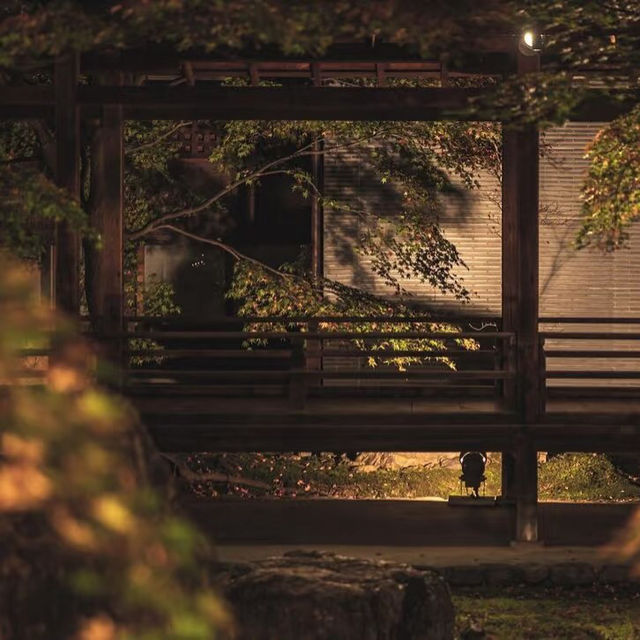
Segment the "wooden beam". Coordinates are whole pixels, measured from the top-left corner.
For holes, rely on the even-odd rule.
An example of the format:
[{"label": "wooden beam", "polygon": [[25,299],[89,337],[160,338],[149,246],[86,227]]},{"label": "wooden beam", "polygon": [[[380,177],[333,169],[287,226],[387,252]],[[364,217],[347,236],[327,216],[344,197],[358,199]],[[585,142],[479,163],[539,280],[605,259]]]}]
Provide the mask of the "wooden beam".
[{"label": "wooden beam", "polygon": [[278,452],[318,450],[325,451],[365,450],[372,451],[428,451],[493,450],[511,449],[517,453],[517,457],[531,463],[517,471],[519,487],[516,503],[518,540],[534,542],[537,534],[537,495],[532,491],[537,483],[537,458],[533,456],[536,450],[603,452],[640,452],[640,430],[636,425],[628,427],[580,424],[535,425],[529,430],[530,440],[519,439],[520,425],[510,424],[460,424],[442,421],[432,424],[398,424],[391,418],[387,424],[372,420],[368,422],[359,416],[344,416],[330,424],[301,424],[298,413],[296,422],[261,423],[253,421],[250,415],[239,421],[231,421],[223,414],[201,417],[200,421],[186,423],[169,415],[146,415],[142,410],[142,419],[161,448],[168,451],[192,452],[205,449],[219,451],[263,451]]},{"label": "wooden beam", "polygon": [[463,111],[469,107],[471,98],[480,94],[482,89],[399,88],[321,87],[186,87],[151,86],[139,87],[79,87],[79,97],[82,104],[90,108],[104,104],[124,104],[126,119],[166,119],[203,118],[237,120],[258,119],[303,120],[307,119],[352,120],[433,120],[463,117]]},{"label": "wooden beam", "polygon": [[[323,59],[311,58],[288,58],[275,55],[266,58],[263,51],[259,57],[255,51],[237,52],[232,60],[226,59],[215,53],[206,54],[199,50],[176,51],[166,47],[147,47],[122,51],[116,65],[111,51],[95,51],[82,54],[82,72],[93,72],[121,71],[139,73],[170,73],[179,68],[181,63],[186,60],[198,65],[207,63],[225,68],[247,63],[287,65],[298,64],[308,64],[315,62],[326,63],[348,67],[360,62],[379,63],[395,62],[402,63],[428,64],[430,62],[416,55],[414,51],[395,45],[377,43],[375,47],[366,44],[347,43],[329,47]],[[464,50],[456,49],[455,54],[475,55],[478,62],[487,73],[492,71],[502,73],[507,54],[513,51],[517,36],[484,35],[476,40],[468,42]]]},{"label": "wooden beam", "polygon": [[261,451],[278,452],[319,450],[324,451],[366,450],[371,451],[454,451],[461,446],[466,450],[477,450],[487,441],[499,447],[508,446],[512,441],[510,430],[504,426],[485,425],[481,428],[455,425],[405,426],[364,425],[352,426],[347,423],[338,425],[273,425],[231,424],[208,422],[190,425],[171,425],[170,418],[158,424],[142,417],[160,448],[167,451],[191,452],[201,450],[228,451]]},{"label": "wooden beam", "polygon": [[[370,88],[305,86],[273,87],[243,87],[146,85],[142,86],[112,87],[84,86],[78,88],[78,101],[85,117],[100,118],[102,104],[123,104],[125,119],[170,119],[211,118],[227,120],[257,119],[392,120],[435,120],[450,119],[473,120],[473,112],[468,109],[471,99],[488,90],[447,87],[417,88]],[[0,97],[0,119],[28,119],[53,116],[55,100],[51,87],[3,87]],[[618,101],[615,95],[594,89],[575,108],[568,118],[576,122],[609,121],[626,113],[640,101],[640,92]]]},{"label": "wooden beam", "polygon": [[[56,153],[56,184],[65,189],[77,200],[80,195],[80,139],[79,116],[76,98],[78,64],[76,55],[68,54],[57,59],[55,64],[54,81]],[[80,307],[80,259],[81,255],[79,234],[70,228],[66,222],[57,222],[56,227],[54,257],[54,298],[56,307],[70,314],[78,315]]]}]

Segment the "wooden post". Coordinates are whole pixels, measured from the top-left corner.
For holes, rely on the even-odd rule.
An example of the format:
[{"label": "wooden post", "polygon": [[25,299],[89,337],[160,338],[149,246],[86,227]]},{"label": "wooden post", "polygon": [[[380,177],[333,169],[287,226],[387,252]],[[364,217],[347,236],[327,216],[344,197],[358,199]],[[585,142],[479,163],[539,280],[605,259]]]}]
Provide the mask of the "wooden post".
[{"label": "wooden post", "polygon": [[[67,54],[56,59],[54,72],[56,165],[55,177],[57,185],[68,190],[73,197],[79,199],[80,193],[80,142],[79,115],[76,100],[78,65],[77,54]],[[80,309],[80,259],[81,255],[79,234],[71,229],[65,222],[57,222],[55,232],[55,244],[52,257],[53,271],[52,281],[53,287],[52,297],[56,307],[70,314],[77,315]]]},{"label": "wooden post", "polygon": [[546,412],[547,391],[546,384],[546,370],[547,366],[545,350],[545,341],[544,337],[539,337],[539,399],[540,403],[539,408],[539,416],[542,417]]},{"label": "wooden post", "polygon": [[513,453],[509,451],[502,451],[501,468],[501,498],[511,504],[515,499],[516,494],[515,479],[515,457]]},{"label": "wooden post", "polygon": [[[506,332],[517,332],[519,327],[519,273],[518,269],[519,259],[519,234],[517,196],[518,190],[517,169],[514,163],[517,157],[517,136],[514,130],[506,129],[503,125],[502,138],[502,227],[501,231],[502,241],[502,330]],[[517,380],[506,380],[503,388],[505,405],[510,410],[517,410]]]},{"label": "wooden post", "polygon": [[[323,257],[324,251],[324,227],[323,206],[318,194],[322,194],[324,190],[324,157],[322,153],[324,148],[324,141],[320,139],[313,142],[311,159],[312,165],[312,180],[317,192],[312,195],[311,206],[311,242],[312,264],[312,276],[316,285],[320,282],[324,275]],[[318,63],[312,63],[313,84],[317,87],[321,86],[321,75]]]},{"label": "wooden post", "polygon": [[[531,123],[520,127],[503,129],[503,153],[502,244],[503,252],[502,277],[503,330],[516,332],[516,361],[517,381],[515,386],[506,385],[505,401],[511,409],[516,411],[523,426],[515,448],[515,460],[509,460],[509,452],[503,452],[503,471],[506,475],[512,462],[516,508],[516,542],[536,542],[538,538],[537,515],[537,455],[526,426],[539,420],[540,392],[538,319],[539,311],[538,269],[539,207],[539,141],[537,127]],[[539,70],[539,58],[537,54],[529,56],[518,53],[518,73],[523,74]]]},{"label": "wooden post", "polygon": [[[502,451],[501,460],[501,496],[503,500],[511,502],[515,500],[515,457],[512,451]],[[511,337],[506,341],[502,341],[502,359],[501,363],[503,370],[512,373],[517,372],[517,345],[515,337]],[[511,377],[503,381],[502,390],[504,404],[510,410],[515,411],[516,391],[517,381]],[[503,251],[503,325],[505,321],[505,310],[512,314],[515,312],[516,307],[513,303],[513,298],[505,300],[505,281],[508,287],[513,287],[513,279],[510,274],[505,274],[505,260]],[[503,246],[506,250],[504,239],[505,234],[503,229]],[[509,323],[510,331],[514,331],[513,325]],[[513,296],[513,289],[509,292]],[[517,294],[515,300],[517,304]],[[508,321],[511,322],[511,316]]]},{"label": "wooden post", "polygon": [[[506,332],[517,332],[518,326],[519,292],[518,272],[517,267],[519,259],[519,242],[517,208],[517,171],[513,163],[517,153],[517,138],[514,131],[506,129],[503,125],[502,138],[502,316],[502,330]],[[513,451],[502,451],[501,484],[502,499],[513,500],[516,494],[514,473],[515,469],[515,457]],[[511,411],[517,411],[517,379],[505,379],[503,387],[503,398],[506,408]],[[514,365],[517,372],[517,358],[514,358],[514,344],[509,344],[510,350],[505,356],[505,364]]]},{"label": "wooden post", "polygon": [[[92,262],[91,285],[94,301],[94,313],[98,322],[98,330],[109,335],[123,331],[124,304],[123,281],[123,127],[122,108],[117,105],[104,105],[102,112],[102,118],[93,138],[91,212],[92,224],[99,233],[101,240],[101,248],[94,253]],[[121,354],[116,342],[112,340],[108,342],[110,358],[120,364]]]},{"label": "wooden post", "polygon": [[[324,219],[322,202],[318,194],[314,192],[311,203],[311,264],[312,278],[314,285],[321,295],[323,290],[324,265],[323,261],[324,253]],[[321,152],[324,147],[323,140],[318,140],[313,143],[312,168],[312,177],[313,183],[321,195],[323,191],[323,176],[324,160]],[[306,366],[308,370],[322,371],[322,339],[308,339],[307,344],[307,351]],[[308,326],[311,333],[318,333],[318,321],[310,321]],[[310,386],[317,387],[322,385],[322,379],[319,377],[309,381]]]},{"label": "wooden post", "polygon": [[307,379],[299,373],[304,371],[306,367],[305,349],[304,345],[305,341],[302,333],[292,335],[291,342],[291,353],[290,367],[292,371],[289,380],[289,398],[290,404],[293,409],[303,409],[306,403],[307,391]]},{"label": "wooden post", "polygon": [[[324,226],[322,202],[316,193],[314,194],[311,201],[311,242],[312,264],[312,275],[317,284],[323,277]],[[316,141],[313,143],[312,168],[312,181],[321,194],[323,187],[323,156],[321,155],[323,148],[323,141]]]},{"label": "wooden post", "polygon": [[[316,338],[309,338],[306,342],[306,348],[304,362],[306,371],[313,371],[318,373],[318,376],[307,379],[307,389],[320,387],[322,384],[321,370],[322,372],[322,339]],[[308,332],[312,334],[319,332],[319,324],[317,320],[311,319],[307,322]]]},{"label": "wooden post", "polygon": [[515,454],[516,525],[515,530],[515,542],[520,543],[533,543],[538,542],[538,506],[537,501],[538,497],[537,486],[538,482],[537,463],[537,453],[530,437],[525,432],[519,435],[516,441]]}]

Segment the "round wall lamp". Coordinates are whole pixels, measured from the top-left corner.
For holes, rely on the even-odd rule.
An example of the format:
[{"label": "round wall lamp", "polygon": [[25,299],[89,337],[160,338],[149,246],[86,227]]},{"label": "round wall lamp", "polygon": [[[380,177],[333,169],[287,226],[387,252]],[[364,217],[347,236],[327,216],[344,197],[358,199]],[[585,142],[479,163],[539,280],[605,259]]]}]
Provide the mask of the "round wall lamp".
[{"label": "round wall lamp", "polygon": [[534,55],[540,52],[543,46],[544,37],[535,27],[528,27],[522,31],[519,41],[519,49],[522,54],[527,55]]}]

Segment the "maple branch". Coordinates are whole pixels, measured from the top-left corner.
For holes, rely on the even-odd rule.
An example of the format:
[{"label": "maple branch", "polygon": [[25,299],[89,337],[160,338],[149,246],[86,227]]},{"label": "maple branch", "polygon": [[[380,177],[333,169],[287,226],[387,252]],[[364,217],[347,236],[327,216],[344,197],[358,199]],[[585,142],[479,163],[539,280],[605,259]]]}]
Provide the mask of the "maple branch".
[{"label": "maple branch", "polygon": [[289,155],[270,162],[264,165],[259,169],[233,182],[210,198],[206,200],[199,205],[163,215],[151,221],[138,230],[129,234],[129,238],[134,240],[152,231],[157,229],[166,222],[179,218],[194,215],[208,208],[216,202],[242,185],[257,179],[264,175],[272,168],[302,155],[305,150],[312,146],[313,141],[295,152]]},{"label": "maple branch", "polygon": [[125,155],[136,153],[144,149],[154,146],[163,140],[169,137],[175,133],[175,132],[184,127],[194,123],[191,121],[181,121],[176,125],[166,132],[155,139],[149,142],[141,144],[135,147],[128,148],[124,150]]},{"label": "maple branch", "polygon": [[231,484],[238,484],[269,491],[274,490],[272,486],[261,481],[219,472],[197,472],[192,470],[178,458],[162,452],[161,456],[173,465],[178,472],[187,482],[191,483],[208,482],[221,482]]},{"label": "maple branch", "polygon": [[287,170],[270,171],[275,167],[297,158],[318,155],[323,155],[339,149],[346,149],[362,143],[375,137],[378,132],[374,133],[341,145],[340,144],[328,147],[320,151],[311,151],[313,144],[321,138],[316,138],[309,143],[290,154],[269,162],[258,169],[236,180],[217,193],[198,205],[162,215],[148,223],[139,229],[128,234],[129,239],[135,240],[159,228],[167,222],[180,218],[194,215],[205,210],[227,195],[243,185],[265,176],[277,173],[287,173]]},{"label": "maple branch", "polygon": [[244,254],[227,244],[219,240],[215,240],[197,235],[170,224],[165,224],[154,228],[153,231],[164,229],[174,232],[178,234],[196,241],[211,245],[226,252],[238,261],[243,260],[251,263],[273,274],[283,278],[294,279],[298,277],[293,274],[282,272],[267,265],[258,260]]}]

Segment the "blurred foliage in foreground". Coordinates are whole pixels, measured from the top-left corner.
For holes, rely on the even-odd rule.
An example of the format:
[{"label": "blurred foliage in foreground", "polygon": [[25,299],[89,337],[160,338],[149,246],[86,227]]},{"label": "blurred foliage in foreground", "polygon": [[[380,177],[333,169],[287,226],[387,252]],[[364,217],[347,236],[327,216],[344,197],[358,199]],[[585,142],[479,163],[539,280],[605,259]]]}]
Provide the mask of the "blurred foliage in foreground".
[{"label": "blurred foliage in foreground", "polygon": [[[209,555],[205,540],[185,522],[170,512],[166,493],[154,488],[163,469],[128,406],[99,389],[91,380],[92,355],[87,346],[75,338],[70,327],[38,305],[22,272],[0,259],[0,317],[0,555],[2,559],[0,585],[0,637],[4,640],[73,638],[79,640],[206,640],[232,633],[229,614],[221,600],[205,582],[204,573]],[[45,386],[20,384],[19,347],[42,346],[51,327],[56,356],[50,365]]]}]

